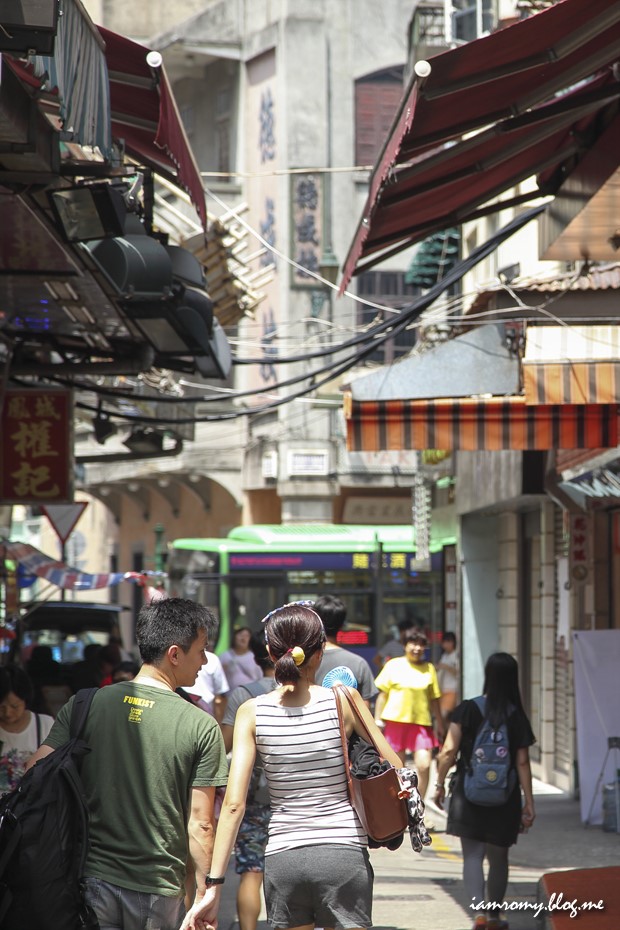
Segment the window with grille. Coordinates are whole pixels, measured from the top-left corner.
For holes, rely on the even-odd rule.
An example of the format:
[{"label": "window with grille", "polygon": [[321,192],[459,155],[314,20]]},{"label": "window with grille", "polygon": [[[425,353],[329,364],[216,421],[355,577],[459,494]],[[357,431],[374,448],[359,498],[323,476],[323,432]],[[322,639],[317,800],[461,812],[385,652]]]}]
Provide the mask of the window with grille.
[{"label": "window with grille", "polygon": [[[405,273],[400,271],[368,271],[358,277],[358,296],[391,309],[399,310],[409,305],[421,289],[405,284]],[[416,329],[403,330],[398,335],[382,344],[367,360],[387,364],[409,352],[416,342]],[[358,325],[365,326],[382,321],[388,317],[398,319],[398,315],[391,312],[378,310],[374,307],[369,307],[358,304]]]},{"label": "window with grille", "polygon": [[495,7],[494,0],[452,0],[452,40],[461,43],[472,41],[480,36],[491,32],[496,22]]},{"label": "window with grille", "polygon": [[420,0],[415,10],[412,21],[411,42],[413,46],[425,45],[430,46],[444,46],[446,40],[445,17],[445,5],[444,0]]}]

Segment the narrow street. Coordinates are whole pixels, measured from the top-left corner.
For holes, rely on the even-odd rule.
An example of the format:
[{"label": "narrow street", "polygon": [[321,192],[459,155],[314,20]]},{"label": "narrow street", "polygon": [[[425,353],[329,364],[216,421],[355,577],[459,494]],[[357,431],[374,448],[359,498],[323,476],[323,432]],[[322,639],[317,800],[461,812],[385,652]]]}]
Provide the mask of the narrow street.
[{"label": "narrow street", "polygon": [[[462,859],[459,839],[444,833],[445,818],[429,806],[428,813],[438,828],[433,834],[433,845],[419,854],[412,852],[407,837],[399,850],[393,852],[385,849],[372,850],[371,857],[375,875],[373,917],[375,930],[470,930],[474,915],[470,915],[462,881]],[[543,911],[540,920],[536,920],[537,904],[541,902],[539,884],[541,876],[550,871],[619,865],[620,859],[620,835],[603,832],[600,827],[587,828],[580,823],[578,801],[539,782],[535,782],[537,820],[534,828],[511,850],[509,882],[505,901],[514,908],[506,916],[511,930],[546,930]],[[219,924],[220,930],[238,930],[234,902],[237,882],[232,859],[228,872]],[[577,917],[576,930],[597,930],[597,913]],[[599,899],[594,870],[588,898],[594,901]],[[263,914],[257,930],[269,930]]]}]

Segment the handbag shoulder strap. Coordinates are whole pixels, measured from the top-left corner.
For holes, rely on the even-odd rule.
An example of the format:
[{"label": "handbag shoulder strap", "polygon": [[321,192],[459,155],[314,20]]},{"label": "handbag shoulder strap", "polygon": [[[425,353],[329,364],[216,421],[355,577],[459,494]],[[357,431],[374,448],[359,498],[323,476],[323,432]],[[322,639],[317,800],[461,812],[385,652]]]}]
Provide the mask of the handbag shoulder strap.
[{"label": "handbag shoulder strap", "polygon": [[333,687],[337,694],[342,694],[348,702],[356,719],[360,722],[366,734],[367,741],[373,745],[382,761],[384,760],[384,756],[378,746],[374,737],[368,728],[365,722],[362,718],[356,705],[347,687],[340,684],[333,685]]},{"label": "handbag shoulder strap", "polygon": [[345,773],[347,781],[347,786],[350,802],[353,803],[353,799],[350,766],[348,747],[348,740],[347,740],[341,701],[338,691],[339,687],[334,687],[336,708],[337,712],[342,746],[345,769]]}]

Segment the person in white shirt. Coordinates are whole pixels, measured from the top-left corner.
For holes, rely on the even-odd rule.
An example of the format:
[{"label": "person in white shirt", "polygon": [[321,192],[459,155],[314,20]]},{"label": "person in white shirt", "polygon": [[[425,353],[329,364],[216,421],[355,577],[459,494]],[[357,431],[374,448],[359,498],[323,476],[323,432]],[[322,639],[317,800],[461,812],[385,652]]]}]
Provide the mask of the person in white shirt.
[{"label": "person in white shirt", "polygon": [[227,695],[230,690],[229,684],[221,662],[218,656],[211,652],[204,650],[207,660],[199,671],[194,685],[182,689],[196,705],[210,714],[221,724],[226,709]]},{"label": "person in white shirt", "polygon": [[439,700],[440,708],[446,729],[450,721],[450,715],[458,703],[459,680],[459,671],[460,665],[457,650],[457,641],[454,632],[444,632],[442,639],[442,653],[439,661],[436,666],[438,682],[441,692],[441,696]]},{"label": "person in white shirt", "polygon": [[45,714],[37,714],[30,710],[34,693],[33,685],[28,676],[21,668],[9,666],[0,669],[0,795],[4,795],[16,787],[25,770],[26,763],[48,734],[54,722],[53,717]]}]

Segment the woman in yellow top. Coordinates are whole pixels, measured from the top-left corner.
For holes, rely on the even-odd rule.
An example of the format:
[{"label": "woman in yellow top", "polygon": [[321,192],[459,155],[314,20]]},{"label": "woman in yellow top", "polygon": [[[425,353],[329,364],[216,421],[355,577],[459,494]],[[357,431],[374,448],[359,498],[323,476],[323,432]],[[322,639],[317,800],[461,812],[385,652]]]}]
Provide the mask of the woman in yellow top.
[{"label": "woman in yellow top", "polygon": [[[387,741],[398,754],[404,764],[407,751],[413,753],[414,763],[418,773],[420,795],[424,799],[427,790],[433,749],[443,741],[444,732],[439,700],[441,693],[438,685],[435,667],[424,659],[428,641],[424,633],[416,631],[405,639],[405,656],[388,661],[374,682],[380,692],[375,705],[375,721],[382,727]],[[436,733],[433,728],[433,716],[435,721]]]}]

